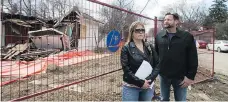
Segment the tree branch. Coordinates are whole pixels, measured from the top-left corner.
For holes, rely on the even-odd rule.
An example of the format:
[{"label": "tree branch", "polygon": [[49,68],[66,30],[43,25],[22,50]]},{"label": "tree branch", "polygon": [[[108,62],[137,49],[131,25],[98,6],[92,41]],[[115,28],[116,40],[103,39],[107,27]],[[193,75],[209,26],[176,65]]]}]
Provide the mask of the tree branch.
[{"label": "tree branch", "polygon": [[23,1],[23,2],[26,8],[28,9],[28,7],[24,0]]},{"label": "tree branch", "polygon": [[131,0],[130,2],[123,6],[125,7],[133,2],[135,0]]},{"label": "tree branch", "polygon": [[8,0],[8,2],[11,8],[12,8],[12,0]]}]

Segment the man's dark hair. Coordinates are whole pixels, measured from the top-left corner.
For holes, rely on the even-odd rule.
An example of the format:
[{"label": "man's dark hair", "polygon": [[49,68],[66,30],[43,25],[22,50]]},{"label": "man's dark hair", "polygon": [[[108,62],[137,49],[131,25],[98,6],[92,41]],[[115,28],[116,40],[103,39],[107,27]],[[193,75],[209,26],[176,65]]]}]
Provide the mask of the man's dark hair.
[{"label": "man's dark hair", "polygon": [[175,20],[179,20],[179,15],[176,13],[168,13],[164,16],[171,15],[172,15],[174,19]]}]

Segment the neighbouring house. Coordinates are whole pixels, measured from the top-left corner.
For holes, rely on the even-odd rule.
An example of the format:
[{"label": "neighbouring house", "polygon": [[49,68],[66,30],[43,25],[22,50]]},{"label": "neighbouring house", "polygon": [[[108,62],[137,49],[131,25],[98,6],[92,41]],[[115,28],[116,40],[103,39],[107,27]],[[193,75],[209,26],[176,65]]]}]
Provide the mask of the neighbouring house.
[{"label": "neighbouring house", "polygon": [[26,16],[17,14],[11,14],[2,12],[1,14],[2,18],[2,24],[1,41],[1,46],[5,46],[9,44],[16,43],[25,43],[26,40],[28,40],[28,31],[34,30],[38,30],[42,28],[45,24],[46,23],[42,20],[38,18],[30,16]]},{"label": "neighbouring house", "polygon": [[150,42],[154,43],[154,39],[155,41],[154,36],[156,36],[163,28],[163,23],[161,22],[157,22],[157,27],[156,31],[154,27],[150,28],[151,27],[147,28],[146,27],[146,31],[148,31],[146,34],[147,41]]},{"label": "neighbouring house", "polygon": [[208,29],[204,30],[206,29],[202,29],[198,31],[190,31],[190,32],[194,37],[195,40],[202,40],[207,42],[208,43],[212,43],[213,41],[213,36],[214,38],[213,34],[215,34],[213,30],[212,29]]},{"label": "neighbouring house", "polygon": [[56,24],[53,27],[58,30],[69,36],[70,42],[71,47],[77,49],[81,51],[86,50],[92,50],[98,46],[99,46],[98,41],[98,35],[99,37],[98,29],[100,24],[102,24],[102,23],[91,16],[85,13],[80,12],[79,8],[75,6],[74,7],[58,20]]},{"label": "neighbouring house", "polygon": [[54,49],[65,50],[69,50],[70,48],[69,37],[65,34],[57,30],[52,28],[49,28],[47,29],[38,30],[34,31],[30,31],[28,32],[29,36],[29,40],[30,38],[32,42],[37,49],[41,49],[45,50]]}]

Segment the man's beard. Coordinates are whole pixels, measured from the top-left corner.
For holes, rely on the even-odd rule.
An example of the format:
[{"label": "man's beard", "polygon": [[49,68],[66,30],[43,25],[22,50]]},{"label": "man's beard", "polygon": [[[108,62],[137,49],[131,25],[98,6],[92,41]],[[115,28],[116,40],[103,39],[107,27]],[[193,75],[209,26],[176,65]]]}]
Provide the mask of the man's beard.
[{"label": "man's beard", "polygon": [[168,24],[166,25],[169,25],[164,27],[166,28],[173,28],[175,26]]}]

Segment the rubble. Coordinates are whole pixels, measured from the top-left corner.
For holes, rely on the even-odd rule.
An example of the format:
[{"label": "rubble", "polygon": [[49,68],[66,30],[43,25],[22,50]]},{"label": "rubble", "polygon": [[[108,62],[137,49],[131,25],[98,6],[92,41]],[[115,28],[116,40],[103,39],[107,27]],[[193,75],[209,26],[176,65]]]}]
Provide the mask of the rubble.
[{"label": "rubble", "polygon": [[[47,57],[51,54],[55,54],[59,52],[64,50],[65,51],[70,49],[69,40],[69,39],[66,35],[59,31],[55,29],[51,28],[47,29],[34,31],[30,31],[28,32],[29,36],[29,41],[23,44],[7,44],[9,45],[4,48],[6,50],[2,50],[2,55],[1,53],[2,59],[3,60],[22,60],[29,61],[34,60],[40,57]],[[6,51],[5,53],[3,52]]]}]

